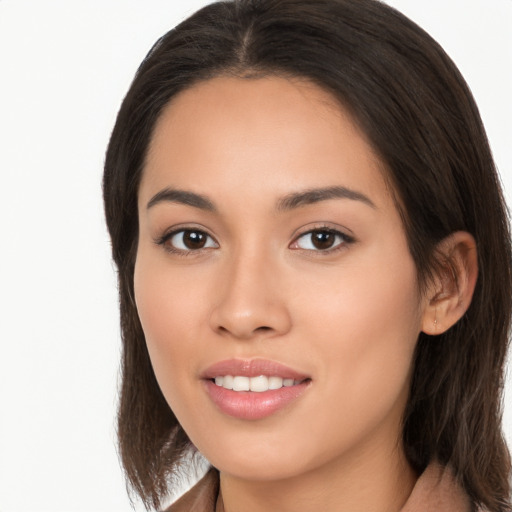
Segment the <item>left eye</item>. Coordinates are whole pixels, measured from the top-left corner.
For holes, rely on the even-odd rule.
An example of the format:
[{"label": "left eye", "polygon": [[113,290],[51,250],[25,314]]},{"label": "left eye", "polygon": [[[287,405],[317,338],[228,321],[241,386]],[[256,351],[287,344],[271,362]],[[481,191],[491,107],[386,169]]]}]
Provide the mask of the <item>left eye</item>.
[{"label": "left eye", "polygon": [[340,232],[334,230],[320,229],[318,230],[313,230],[306,233],[297,238],[292,247],[293,248],[298,248],[306,250],[321,251],[327,251],[335,248],[349,241],[347,236]]},{"label": "left eye", "polygon": [[197,250],[207,248],[214,248],[218,246],[211,236],[204,232],[199,230],[186,229],[178,231],[173,234],[168,238],[167,243],[169,245],[174,249],[184,251]]}]

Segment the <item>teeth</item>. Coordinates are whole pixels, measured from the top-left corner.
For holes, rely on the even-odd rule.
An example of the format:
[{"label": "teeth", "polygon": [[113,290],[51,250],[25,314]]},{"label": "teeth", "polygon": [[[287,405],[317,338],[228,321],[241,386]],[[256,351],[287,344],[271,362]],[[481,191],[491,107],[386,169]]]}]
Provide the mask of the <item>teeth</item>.
[{"label": "teeth", "polygon": [[250,379],[249,377],[239,376],[234,376],[233,379],[233,390],[236,391],[249,391],[250,389]]},{"label": "teeth", "polygon": [[219,376],[215,377],[215,384],[226,389],[237,391],[241,391],[264,392],[264,391],[280,389],[282,387],[288,387],[299,384],[301,381],[294,381],[294,379],[284,379],[278,376],[271,376],[269,377],[262,375],[255,377],[235,376],[227,375],[225,376]]},{"label": "teeth", "polygon": [[260,392],[267,391],[269,388],[268,377],[264,376],[260,376],[256,377],[250,378],[250,390],[254,392]]},{"label": "teeth", "polygon": [[276,389],[280,389],[283,385],[283,380],[281,377],[273,376],[269,377],[268,381],[269,389],[273,390]]},{"label": "teeth", "polygon": [[223,387],[226,389],[233,389],[233,377],[229,375],[223,377],[223,381],[222,386]]}]

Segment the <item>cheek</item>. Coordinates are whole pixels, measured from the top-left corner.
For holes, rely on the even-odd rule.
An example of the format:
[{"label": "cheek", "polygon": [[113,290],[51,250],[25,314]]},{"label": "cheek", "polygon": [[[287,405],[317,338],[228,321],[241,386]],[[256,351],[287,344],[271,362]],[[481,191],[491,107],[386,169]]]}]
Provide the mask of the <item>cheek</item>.
[{"label": "cheek", "polygon": [[322,346],[323,359],[319,364],[328,365],[331,371],[336,365],[353,385],[376,381],[376,377],[387,375],[389,379],[394,379],[398,369],[402,379],[408,373],[416,341],[421,328],[422,304],[416,277],[416,269],[404,241],[404,247],[393,249],[381,244],[366,251],[358,251],[354,257],[347,257],[346,264],[335,269],[329,269],[325,275],[316,275],[307,280],[296,300],[302,313],[295,316],[302,328],[307,331],[307,339],[316,340],[311,346],[312,352]]},{"label": "cheek", "polygon": [[[360,370],[368,369],[377,373],[386,372],[389,367],[401,364],[406,370],[418,336],[421,322],[418,292],[415,279],[415,270],[412,263],[405,268],[401,268],[399,272],[393,272],[393,268],[387,267],[373,268],[369,267],[361,268],[361,272],[354,270],[349,276],[345,276],[345,284],[331,299],[326,307],[332,320],[331,324],[337,330],[332,335],[339,341],[329,347],[332,356],[356,363]],[[366,379],[365,370],[359,373],[362,382]]]},{"label": "cheek", "polygon": [[194,282],[180,280],[180,272],[171,272],[157,259],[148,257],[142,252],[137,259],[134,276],[135,299],[147,346],[153,368],[159,384],[172,409],[174,397],[187,380],[182,377],[194,367],[194,359],[197,355],[194,345],[190,343],[190,338],[199,337],[197,332],[199,311],[198,301],[193,298],[200,296],[194,288]]},{"label": "cheek", "polygon": [[[331,397],[338,405],[335,415],[348,416],[352,419],[346,426],[346,432],[358,436],[379,423],[389,414],[394,415],[395,424],[403,410],[408,391],[413,355],[421,324],[420,298],[416,282],[416,271],[412,261],[407,260],[398,265],[367,266],[363,264],[340,277],[340,285],[328,294],[319,290],[315,294],[322,299],[309,298],[307,316],[303,317],[304,327],[310,329],[308,337],[317,341],[309,356],[328,378],[318,384],[322,386],[321,394]],[[336,436],[336,424],[341,425],[344,420],[334,421],[328,412],[318,424],[318,433],[334,430],[331,435]],[[310,308],[315,304],[320,304],[319,308]],[[321,345],[321,358],[318,351]]]}]

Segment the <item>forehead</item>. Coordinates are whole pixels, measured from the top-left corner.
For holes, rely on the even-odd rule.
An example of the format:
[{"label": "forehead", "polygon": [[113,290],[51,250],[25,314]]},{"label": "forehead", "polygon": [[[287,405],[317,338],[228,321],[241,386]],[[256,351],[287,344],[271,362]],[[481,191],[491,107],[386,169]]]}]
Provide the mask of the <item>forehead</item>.
[{"label": "forehead", "polygon": [[140,191],[142,196],[157,189],[170,186],[214,193],[228,183],[231,190],[241,190],[250,187],[253,192],[268,195],[269,189],[276,194],[287,194],[295,183],[300,189],[336,185],[361,188],[373,196],[388,195],[382,164],[364,134],[341,104],[329,93],[308,81],[278,77],[252,78],[217,77],[200,83],[178,94],[163,111],[155,127],[148,153]]}]

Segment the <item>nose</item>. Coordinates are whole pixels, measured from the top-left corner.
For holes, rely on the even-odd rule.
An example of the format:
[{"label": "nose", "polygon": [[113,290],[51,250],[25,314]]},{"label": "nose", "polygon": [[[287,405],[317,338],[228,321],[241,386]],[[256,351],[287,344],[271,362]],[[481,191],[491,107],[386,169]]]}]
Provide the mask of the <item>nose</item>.
[{"label": "nose", "polygon": [[286,299],[287,291],[282,282],[278,264],[272,264],[269,258],[265,259],[260,253],[250,256],[242,256],[231,262],[226,262],[218,277],[219,282],[217,300],[214,305],[210,320],[212,329],[219,334],[232,337],[241,340],[264,337],[273,337],[285,334],[290,330],[292,322]]}]

